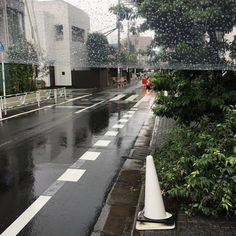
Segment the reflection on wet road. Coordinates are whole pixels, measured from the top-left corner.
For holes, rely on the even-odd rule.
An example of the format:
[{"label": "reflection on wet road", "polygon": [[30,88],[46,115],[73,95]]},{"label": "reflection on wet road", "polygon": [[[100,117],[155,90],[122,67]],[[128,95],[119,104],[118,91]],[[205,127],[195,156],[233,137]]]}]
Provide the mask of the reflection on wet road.
[{"label": "reflection on wet road", "polygon": [[143,97],[142,92],[137,90],[133,93],[128,93],[113,101],[109,100],[120,95],[116,93],[99,93],[61,105],[2,122],[0,129],[0,233],[4,232],[3,235],[42,235],[89,235],[112,184],[113,180],[124,161],[123,156],[127,156],[145,119],[146,111],[131,109],[135,103]]}]

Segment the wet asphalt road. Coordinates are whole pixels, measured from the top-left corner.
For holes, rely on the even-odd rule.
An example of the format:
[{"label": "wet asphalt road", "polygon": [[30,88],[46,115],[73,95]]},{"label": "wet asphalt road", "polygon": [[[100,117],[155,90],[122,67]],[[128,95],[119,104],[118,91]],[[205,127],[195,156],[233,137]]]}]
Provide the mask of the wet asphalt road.
[{"label": "wet asphalt road", "polygon": [[[126,122],[119,122],[131,107],[143,97],[145,92],[141,89],[132,87],[123,91],[110,90],[92,94],[86,97],[20,117],[5,121],[0,124],[0,233],[4,232],[9,227],[22,227],[18,235],[70,235],[82,236],[90,234],[102,208],[103,204],[116,176],[131,148],[145,119],[145,112],[138,111]],[[24,223],[18,222],[12,226],[13,222],[20,216],[41,196],[49,200],[48,201],[23,228]],[[74,182],[66,180],[57,180],[69,169],[83,172],[79,179]],[[96,160],[82,160],[81,156],[88,151],[99,155]],[[103,147],[94,145],[98,140],[111,141],[108,145]],[[117,137],[103,135],[108,131],[118,131]],[[114,101],[109,100],[120,94],[124,95],[121,99]],[[90,93],[81,93],[74,91],[73,97],[85,95]],[[134,94],[138,94],[132,101],[124,101]],[[124,128],[120,129],[112,127],[116,124],[123,124]]]}]

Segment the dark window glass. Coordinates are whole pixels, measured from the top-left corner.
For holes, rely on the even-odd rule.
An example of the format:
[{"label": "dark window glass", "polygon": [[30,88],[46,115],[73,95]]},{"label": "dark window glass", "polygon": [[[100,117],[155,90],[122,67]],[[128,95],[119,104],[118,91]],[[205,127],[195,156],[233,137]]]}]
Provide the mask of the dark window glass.
[{"label": "dark window glass", "polygon": [[80,42],[84,43],[85,39],[85,30],[78,27],[72,26],[72,41],[76,42]]}]

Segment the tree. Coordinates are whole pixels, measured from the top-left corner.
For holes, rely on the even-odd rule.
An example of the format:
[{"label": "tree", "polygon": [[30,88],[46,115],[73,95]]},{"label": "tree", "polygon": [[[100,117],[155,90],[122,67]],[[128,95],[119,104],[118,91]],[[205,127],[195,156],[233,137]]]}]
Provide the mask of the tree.
[{"label": "tree", "polygon": [[163,56],[167,59],[169,63],[198,64],[204,64],[217,65],[225,63],[224,54],[229,47],[228,42],[224,40],[223,36],[231,31],[236,23],[236,4],[234,0],[217,1],[211,0],[192,1],[190,0],[175,0],[171,1],[157,0],[143,0],[139,8],[139,14],[146,19],[142,26],[142,29],[150,29],[155,31],[155,46],[162,46],[165,52]]},{"label": "tree", "polygon": [[207,69],[211,69],[220,65],[224,66],[225,60],[224,56],[226,50],[229,50],[229,43],[224,40],[224,35],[232,31],[233,27],[236,23],[236,4],[234,0],[219,1],[207,0],[202,1],[180,0],[165,1],[163,0],[143,0],[139,7],[139,14],[145,18],[142,28],[147,29],[155,30],[154,46],[161,46],[163,50],[160,59],[169,63],[169,66],[175,69],[179,69],[184,68],[189,70],[168,71],[157,76],[154,83],[158,90],[167,90],[170,96],[164,97],[161,93],[158,97],[155,111],[159,115],[173,117],[186,124],[208,117],[222,118],[224,112],[222,107],[235,104],[236,100],[235,87],[236,89],[235,73],[230,71],[225,72],[219,70],[211,71],[206,71],[196,70],[199,63]]},{"label": "tree", "polygon": [[[232,0],[219,1],[215,0],[140,0],[139,12],[146,20],[141,28],[155,30],[155,46],[162,46],[164,52],[159,56],[168,63],[172,70],[163,70],[155,74],[152,79],[154,88],[159,91],[155,104],[154,111],[159,116],[171,117],[178,121],[178,126],[166,137],[164,146],[160,147],[156,157],[158,164],[157,168],[160,173],[164,194],[176,198],[186,205],[188,214],[201,213],[208,215],[224,214],[228,215],[235,214],[235,168],[236,164],[235,133],[236,75],[235,71],[209,70],[199,70],[198,64],[206,65],[204,69],[215,68],[226,63],[224,56],[229,49],[233,52],[234,46],[224,40],[224,35],[230,32],[236,23],[236,2]],[[231,52],[231,57],[235,56]]]},{"label": "tree", "polygon": [[9,63],[7,66],[7,70],[9,74],[7,90],[8,90],[8,93],[17,93],[31,91],[36,89],[36,85],[35,80],[34,80],[37,68],[38,60],[37,54],[32,44],[28,42],[27,41],[23,36],[20,36],[18,40],[13,46],[9,47],[8,54]]},{"label": "tree", "polygon": [[119,18],[119,21],[127,20],[132,19],[135,17],[135,13],[134,12],[131,8],[127,7],[123,4],[117,4],[119,5],[112,6],[109,10]]},{"label": "tree", "polygon": [[90,66],[93,67],[104,67],[108,62],[108,41],[106,37],[103,34],[99,33],[92,33],[90,34],[89,35],[86,44],[88,52],[88,61]]}]

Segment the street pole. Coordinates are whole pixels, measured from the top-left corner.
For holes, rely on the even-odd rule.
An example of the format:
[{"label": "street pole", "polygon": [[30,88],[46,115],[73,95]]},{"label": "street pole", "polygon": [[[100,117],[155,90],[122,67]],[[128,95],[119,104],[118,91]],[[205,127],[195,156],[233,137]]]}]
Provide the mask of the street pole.
[{"label": "street pole", "polygon": [[[121,34],[120,30],[120,26],[121,22],[120,21],[120,16],[118,12],[117,20],[118,34],[118,60],[117,75],[119,79],[121,75],[120,70],[120,51],[121,47],[120,42],[120,34]],[[118,0],[118,6],[120,7],[121,2],[122,1]]]},{"label": "street pole", "polygon": [[4,110],[6,116],[6,92],[5,77],[5,69],[4,60],[4,56],[3,52],[4,54],[3,50],[1,53],[2,61],[2,78],[3,90],[4,104]]},{"label": "street pole", "polygon": [[128,82],[130,82],[130,75],[129,71],[130,57],[130,18],[128,14],[127,19],[128,22],[127,26],[128,30],[127,28],[127,41],[128,39],[127,46],[128,56],[128,60],[127,71],[129,80]]}]

